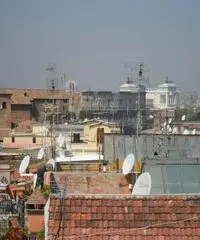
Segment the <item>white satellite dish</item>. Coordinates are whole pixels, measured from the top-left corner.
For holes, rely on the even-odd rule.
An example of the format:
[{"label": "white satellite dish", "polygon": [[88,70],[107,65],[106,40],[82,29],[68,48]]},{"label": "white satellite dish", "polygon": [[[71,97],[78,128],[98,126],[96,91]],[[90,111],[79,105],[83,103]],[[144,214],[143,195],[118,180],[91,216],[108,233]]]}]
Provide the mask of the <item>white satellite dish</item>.
[{"label": "white satellite dish", "polygon": [[37,158],[38,159],[42,159],[44,155],[44,148],[41,148],[38,153]]},{"label": "white satellite dish", "polygon": [[35,189],[37,181],[37,174],[34,174],[33,177],[33,188]]},{"label": "white satellite dish", "polygon": [[140,195],[138,196],[145,195],[149,195],[151,191],[151,175],[147,172],[145,172],[140,175],[135,183],[135,184],[133,188],[132,194],[135,195]]},{"label": "white satellite dish", "polygon": [[50,159],[46,164],[47,168],[52,170],[52,172],[55,168],[55,160],[54,159]]},{"label": "white satellite dish", "polygon": [[189,130],[185,129],[183,131],[183,135],[188,135],[189,134]]},{"label": "white satellite dish", "polygon": [[169,125],[168,132],[171,133],[172,133],[172,129]]},{"label": "white satellite dish", "polygon": [[177,134],[178,130],[177,126],[176,128],[175,126],[172,131],[173,134]]},{"label": "white satellite dish", "polygon": [[196,129],[193,129],[192,131],[192,135],[195,135],[196,133]]},{"label": "white satellite dish", "polygon": [[183,121],[185,121],[186,117],[184,114],[181,119]]},{"label": "white satellite dish", "polygon": [[19,173],[21,174],[25,173],[30,161],[30,156],[26,155],[28,156],[25,156],[21,162],[19,169]]},{"label": "white satellite dish", "polygon": [[130,172],[133,167],[135,161],[135,157],[133,153],[130,153],[125,159],[123,163],[122,170],[123,174],[126,175],[129,173],[130,173]]}]

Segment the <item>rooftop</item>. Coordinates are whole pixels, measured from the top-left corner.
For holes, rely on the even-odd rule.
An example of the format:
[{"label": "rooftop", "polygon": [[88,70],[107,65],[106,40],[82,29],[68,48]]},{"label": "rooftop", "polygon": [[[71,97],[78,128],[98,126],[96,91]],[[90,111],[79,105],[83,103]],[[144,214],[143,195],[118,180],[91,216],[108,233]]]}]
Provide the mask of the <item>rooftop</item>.
[{"label": "rooftop", "polygon": [[33,99],[52,99],[54,96],[54,99],[62,100],[63,99],[68,99],[69,97],[69,93],[64,90],[58,90],[52,91],[48,89],[14,89],[11,88],[7,89],[0,89],[0,93],[12,94],[11,97],[11,104],[20,104],[29,105]]},{"label": "rooftop", "polygon": [[[157,240],[200,239],[200,221],[199,216],[200,210],[199,206],[200,200],[200,196],[165,196],[137,197],[130,195],[71,195],[62,200],[57,197],[51,197],[50,202],[48,228],[48,240],[56,239],[59,240],[65,235],[65,239],[87,239],[130,240],[134,239],[141,240]],[[65,217],[63,218],[63,213]]]},{"label": "rooftop", "polygon": [[109,174],[90,172],[56,172],[51,174],[51,184],[52,190],[54,193],[58,193],[62,190],[63,192],[63,188],[67,193],[73,194],[71,193],[84,194],[113,194],[111,193],[120,194],[125,194],[129,193],[128,185],[129,183],[126,177],[125,178],[123,174],[109,173]]},{"label": "rooftop", "polygon": [[30,196],[27,201],[26,204],[39,204],[44,205],[46,203],[46,199],[45,198],[39,190],[35,190]]}]

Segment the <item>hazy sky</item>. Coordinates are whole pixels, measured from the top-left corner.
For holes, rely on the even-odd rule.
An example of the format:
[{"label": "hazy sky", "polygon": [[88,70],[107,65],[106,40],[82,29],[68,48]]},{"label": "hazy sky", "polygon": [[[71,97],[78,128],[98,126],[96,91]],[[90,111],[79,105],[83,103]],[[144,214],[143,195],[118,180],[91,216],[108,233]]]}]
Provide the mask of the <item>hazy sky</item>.
[{"label": "hazy sky", "polygon": [[72,76],[77,82],[79,89],[89,89],[116,90],[123,81],[128,72],[124,67],[125,63],[143,60],[150,70],[144,74],[150,78],[150,83],[152,87],[162,82],[167,76],[177,84],[182,90],[200,90],[200,0],[0,0],[0,87],[18,87],[37,88],[46,87],[47,74],[45,70],[49,63],[56,63],[58,73],[65,72],[67,77]]}]

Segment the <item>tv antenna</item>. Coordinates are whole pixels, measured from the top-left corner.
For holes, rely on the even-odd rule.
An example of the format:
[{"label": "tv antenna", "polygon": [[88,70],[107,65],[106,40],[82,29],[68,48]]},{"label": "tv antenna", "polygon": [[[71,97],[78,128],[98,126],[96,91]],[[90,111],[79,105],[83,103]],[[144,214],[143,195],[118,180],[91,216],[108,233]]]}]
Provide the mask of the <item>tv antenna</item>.
[{"label": "tv antenna", "polygon": [[55,63],[52,63],[48,65],[46,69],[47,73],[47,87],[49,90],[56,91],[54,90],[58,89],[58,83],[57,72],[57,68]]},{"label": "tv antenna", "polygon": [[55,92],[58,88],[58,81],[57,72],[57,68],[55,63],[50,63],[46,69],[47,73],[47,87],[49,91],[50,89],[52,96],[52,103],[50,104],[45,105],[45,122],[46,120],[46,114],[49,114],[50,118],[50,125],[51,141],[51,145],[52,157],[54,160],[55,156],[56,147],[55,140],[55,121],[56,113],[58,117],[58,104],[56,104],[55,99],[55,95],[54,97]]},{"label": "tv antenna", "polygon": [[124,64],[124,67],[129,70],[130,73],[128,78],[132,81],[133,76],[133,72],[135,69],[136,73],[136,80],[138,88],[137,107],[136,106],[137,112],[136,131],[136,136],[138,137],[141,131],[142,121],[142,117],[141,110],[142,112],[141,105],[141,95],[142,89],[144,92],[145,88],[144,90],[146,84],[149,85],[149,78],[144,78],[144,72],[146,72],[150,71],[150,67],[148,67],[148,65],[142,61],[129,61]]}]

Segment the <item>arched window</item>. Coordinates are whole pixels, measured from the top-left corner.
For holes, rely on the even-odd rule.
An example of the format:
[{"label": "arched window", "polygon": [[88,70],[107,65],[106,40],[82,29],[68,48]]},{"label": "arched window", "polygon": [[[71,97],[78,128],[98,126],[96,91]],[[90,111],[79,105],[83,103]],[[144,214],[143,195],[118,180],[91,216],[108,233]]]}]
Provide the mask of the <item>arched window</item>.
[{"label": "arched window", "polygon": [[6,102],[3,102],[2,105],[2,109],[6,109]]}]

